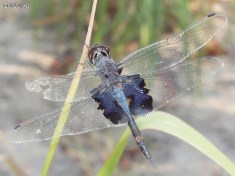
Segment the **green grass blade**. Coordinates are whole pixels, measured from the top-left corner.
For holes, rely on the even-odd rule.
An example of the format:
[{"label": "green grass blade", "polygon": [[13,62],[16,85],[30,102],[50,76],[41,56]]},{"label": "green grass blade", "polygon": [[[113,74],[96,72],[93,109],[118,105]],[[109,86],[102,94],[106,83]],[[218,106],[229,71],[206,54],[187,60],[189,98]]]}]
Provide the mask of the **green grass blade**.
[{"label": "green grass blade", "polygon": [[[68,94],[58,121],[53,136],[49,149],[43,168],[42,174],[43,176],[47,176],[56,150],[58,144],[60,139],[61,138],[56,136],[61,136],[61,134],[65,125],[70,112],[71,106],[73,104],[69,103],[74,99],[78,85],[79,85],[80,77],[76,76],[73,80],[70,88]],[[87,45],[89,46],[93,25],[96,8],[97,2],[99,0],[94,0],[93,3],[90,20],[89,24],[86,38],[85,43]],[[78,65],[77,72],[81,71],[83,68],[88,51],[88,50],[87,46],[84,45],[84,46],[80,62],[81,64]]]},{"label": "green grass blade", "polygon": [[118,141],[116,145],[116,146],[113,151],[109,156],[105,163],[102,167],[97,175],[97,176],[112,175],[117,165],[124,150],[128,142],[128,138],[131,134],[130,129],[129,131],[129,127],[128,129],[124,131],[124,132]]},{"label": "green grass blade", "polygon": [[[167,133],[177,137],[181,139],[187,143],[191,145],[200,151],[213,160],[219,165],[226,170],[229,175],[235,175],[235,165],[218,149],[209,141],[198,132],[194,129],[181,120],[169,114],[162,112],[153,112],[148,115],[148,118],[140,118],[136,120],[137,124],[141,130],[151,129],[155,130],[159,130]],[[97,175],[99,176],[108,175],[112,175],[116,167],[121,156],[128,141],[128,138],[132,135],[128,127],[119,139],[115,148],[108,158],[105,163],[102,167]]]}]

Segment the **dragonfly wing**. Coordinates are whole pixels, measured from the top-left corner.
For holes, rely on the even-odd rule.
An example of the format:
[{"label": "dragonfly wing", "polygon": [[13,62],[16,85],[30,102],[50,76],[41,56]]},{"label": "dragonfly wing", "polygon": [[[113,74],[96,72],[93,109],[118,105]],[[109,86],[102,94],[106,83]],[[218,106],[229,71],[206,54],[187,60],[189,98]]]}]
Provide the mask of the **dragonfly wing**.
[{"label": "dragonfly wing", "polygon": [[86,98],[90,96],[90,91],[101,83],[101,79],[97,76],[97,72],[95,71],[89,71],[83,70],[85,71],[71,73],[66,75],[59,76],[43,77],[33,80],[26,82],[25,85],[27,89],[28,90],[32,92],[39,92],[43,93],[44,100],[45,99],[46,99],[54,101],[65,101],[70,87],[72,82],[73,78],[78,79],[80,79],[76,94],[73,100],[74,101],[79,101]]},{"label": "dragonfly wing", "polygon": [[205,57],[203,58],[197,59],[189,61],[183,62],[175,66],[169,68],[165,70],[155,71],[150,74],[143,75],[146,84],[146,88],[150,89],[149,95],[151,95],[153,99],[153,105],[155,110],[165,105],[175,98],[184,94],[194,87],[201,83],[204,80],[213,75],[224,66],[223,62],[221,59],[213,57]]},{"label": "dragonfly wing", "polygon": [[227,16],[223,14],[219,13],[215,13],[207,16],[196,22],[190,26],[183,32],[177,35],[166,40],[161,41],[148,46],[141,49],[127,56],[122,60],[118,63],[120,68],[123,68],[122,74],[126,75],[131,74],[143,74],[147,72],[151,72],[154,70],[161,70],[170,67],[179,63],[189,56],[192,53],[196,51],[205,45],[217,32],[223,28],[227,21]]},{"label": "dragonfly wing", "polygon": [[[119,126],[125,124],[114,125],[111,121],[107,119],[103,116],[103,112],[97,109],[98,105],[91,97],[79,102],[73,102],[67,121],[63,130],[61,136],[72,135],[84,133],[110,127]],[[18,143],[26,142],[35,141],[47,140],[57,136],[53,136],[59,118],[61,113],[61,108],[51,112],[37,116],[31,120],[25,122],[17,126],[9,133],[9,137],[11,141]],[[68,105],[64,107],[70,110]]]}]

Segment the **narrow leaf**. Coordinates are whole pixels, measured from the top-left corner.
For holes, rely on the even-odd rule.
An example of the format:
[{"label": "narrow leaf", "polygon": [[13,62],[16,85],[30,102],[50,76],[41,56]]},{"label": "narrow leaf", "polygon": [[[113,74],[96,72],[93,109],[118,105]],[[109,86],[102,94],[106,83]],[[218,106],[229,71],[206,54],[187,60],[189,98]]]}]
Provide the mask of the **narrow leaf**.
[{"label": "narrow leaf", "polygon": [[[159,130],[167,133],[177,137],[181,139],[194,147],[213,160],[219,165],[226,170],[229,175],[235,175],[235,165],[218,149],[208,140],[198,132],[194,129],[181,120],[169,114],[162,112],[154,112],[149,114],[146,118],[140,118],[136,120],[137,124],[141,130],[151,129],[155,130]],[[128,139],[131,135],[129,128],[127,128],[119,139],[115,148],[108,158],[105,163],[102,167],[97,175],[99,176],[106,175],[112,175],[125,148],[127,144]]]}]

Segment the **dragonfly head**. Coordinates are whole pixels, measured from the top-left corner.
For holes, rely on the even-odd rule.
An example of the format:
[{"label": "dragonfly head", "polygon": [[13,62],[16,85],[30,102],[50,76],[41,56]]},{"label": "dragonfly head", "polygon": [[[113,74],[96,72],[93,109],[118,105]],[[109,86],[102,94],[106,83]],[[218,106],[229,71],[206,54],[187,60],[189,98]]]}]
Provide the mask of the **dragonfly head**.
[{"label": "dragonfly head", "polygon": [[96,44],[95,46],[90,49],[88,54],[89,58],[89,62],[93,65],[96,65],[96,62],[100,59],[101,55],[103,57],[108,57],[109,59],[110,55],[110,50],[109,48],[105,46],[100,44]]}]

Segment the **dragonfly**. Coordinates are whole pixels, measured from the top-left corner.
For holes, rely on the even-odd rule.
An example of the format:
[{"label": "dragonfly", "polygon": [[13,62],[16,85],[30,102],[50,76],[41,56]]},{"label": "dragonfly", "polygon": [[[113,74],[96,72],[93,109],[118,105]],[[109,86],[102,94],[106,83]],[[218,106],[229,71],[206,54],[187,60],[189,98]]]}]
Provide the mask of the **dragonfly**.
[{"label": "dragonfly", "polygon": [[[65,101],[71,84],[73,79],[80,79],[79,86],[76,92],[75,98],[71,101],[72,105],[68,119],[60,136],[79,134],[110,127],[114,127],[128,125],[139,148],[147,159],[152,163],[152,156],[140,131],[135,121],[139,117],[145,118],[148,113],[165,105],[177,97],[184,94],[207,78],[213,75],[224,66],[223,61],[217,57],[208,56],[201,58],[193,59],[187,58],[193,53],[200,49],[218,33],[225,25],[227,21],[227,15],[220,13],[211,13],[189,26],[182,32],[174,36],[152,44],[136,51],[128,55],[116,63],[111,55],[109,47],[101,44],[97,44],[89,50],[86,66],[82,71],[60,76],[51,76],[38,78],[25,83],[26,87],[29,91],[43,94],[44,99],[55,101]],[[51,112],[42,114],[30,120],[17,125],[9,134],[11,140],[18,143],[33,141],[47,140],[57,136],[53,136],[56,125],[61,113],[61,108]],[[70,108],[68,105],[62,108]]]}]

